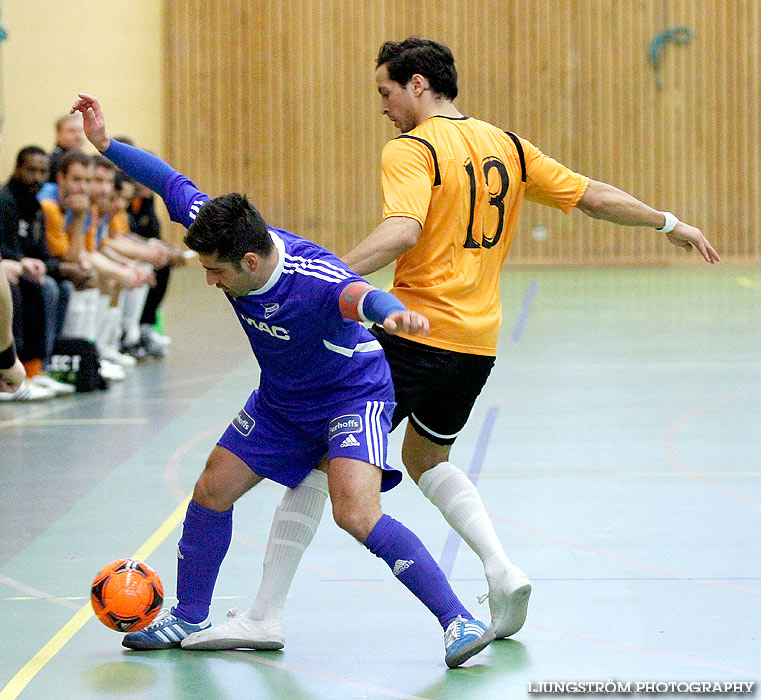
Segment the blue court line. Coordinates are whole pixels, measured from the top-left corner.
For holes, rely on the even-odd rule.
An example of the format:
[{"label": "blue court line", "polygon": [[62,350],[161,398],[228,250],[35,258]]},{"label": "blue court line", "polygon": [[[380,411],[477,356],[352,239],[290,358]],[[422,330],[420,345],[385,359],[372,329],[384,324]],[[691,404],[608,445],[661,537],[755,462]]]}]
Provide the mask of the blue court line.
[{"label": "blue court line", "polygon": [[[491,406],[488,410],[481,431],[477,440],[475,450],[468,474],[471,480],[476,484],[481,471],[492,431],[499,411],[498,406]],[[448,579],[451,575],[461,540],[460,535],[450,528],[442,552],[439,562],[440,567]]]},{"label": "blue court line", "polygon": [[531,304],[538,288],[538,284],[535,280],[531,280],[528,285],[526,292],[523,299],[521,310],[517,319],[512,335],[512,342],[518,342],[526,324]]}]

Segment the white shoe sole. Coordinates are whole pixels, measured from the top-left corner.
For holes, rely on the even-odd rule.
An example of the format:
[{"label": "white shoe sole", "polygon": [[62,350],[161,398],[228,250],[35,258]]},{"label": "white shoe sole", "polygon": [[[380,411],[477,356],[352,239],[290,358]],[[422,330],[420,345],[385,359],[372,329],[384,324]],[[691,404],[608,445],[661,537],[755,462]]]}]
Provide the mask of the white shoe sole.
[{"label": "white shoe sole", "polygon": [[242,639],[231,637],[223,637],[211,639],[204,639],[197,641],[190,639],[191,635],[181,641],[181,648],[188,650],[222,650],[245,649],[264,651],[274,651],[282,649],[285,643],[278,641],[273,641]]},{"label": "white shoe sole", "polygon": [[284,635],[280,631],[266,630],[263,634],[259,629],[258,634],[241,628],[244,627],[236,619],[226,621],[190,635],[181,641],[182,649],[199,650],[215,650],[248,649],[264,651],[281,650],[284,646]]},{"label": "white shoe sole", "polygon": [[489,600],[492,617],[491,629],[496,639],[507,638],[517,633],[526,622],[528,604],[532,589],[531,583],[526,579],[525,583],[516,588],[499,588],[489,592]]}]

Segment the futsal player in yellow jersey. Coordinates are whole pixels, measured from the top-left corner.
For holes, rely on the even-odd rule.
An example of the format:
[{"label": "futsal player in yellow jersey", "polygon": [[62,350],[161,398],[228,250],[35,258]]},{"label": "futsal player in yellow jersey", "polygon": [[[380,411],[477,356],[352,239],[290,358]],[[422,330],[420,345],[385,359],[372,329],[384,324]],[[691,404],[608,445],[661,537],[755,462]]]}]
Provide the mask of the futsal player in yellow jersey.
[{"label": "futsal player in yellow jersey", "polygon": [[[587,215],[625,225],[646,226],[661,231],[673,244],[689,249],[695,246],[709,264],[720,258],[700,231],[668,213],[657,211],[616,188],[578,174],[546,156],[527,141],[487,123],[460,114],[453,102],[457,95],[457,76],[451,51],[440,43],[418,38],[383,44],[377,59],[376,82],[383,112],[403,134],[384,146],[382,161],[384,221],[343,260],[348,267],[363,276],[396,261],[392,294],[431,321],[428,337],[389,336],[376,326],[371,330],[384,348],[391,370],[397,402],[392,426],[409,417],[401,457],[411,477],[483,562],[489,589],[492,633],[497,639],[514,635],[524,624],[532,586],[524,573],[507,558],[475,487],[467,476],[447,459],[494,364],[501,317],[499,277],[524,198],[569,212],[575,207]],[[266,553],[263,580],[255,601],[245,615],[246,625],[232,632],[223,626],[214,635],[232,644],[251,646],[267,640],[270,627],[281,623],[287,589],[308,540],[298,522],[312,533],[323,507],[308,490],[297,487],[286,494],[275,516]]]},{"label": "futsal player in yellow jersey", "polygon": [[461,353],[495,356],[501,318],[499,279],[503,263],[514,235],[523,196],[570,211],[583,195],[590,181],[539,152],[532,144],[487,123],[462,116],[435,115],[385,146],[383,153],[384,218],[403,217],[412,230],[422,229],[416,244],[401,254],[397,261],[392,293],[403,301],[409,300],[424,310],[431,323],[431,336],[423,341],[426,345]]},{"label": "futsal player in yellow jersey", "polygon": [[402,456],[408,472],[454,528],[483,560],[488,582],[493,631],[498,638],[514,634],[524,623],[530,588],[529,580],[506,558],[476,490],[466,475],[448,461],[449,453],[494,362],[501,317],[499,274],[513,237],[524,198],[569,212],[575,207],[587,215],[627,225],[647,226],[661,230],[674,244],[687,248],[696,247],[709,264],[720,258],[699,230],[678,220],[672,214],[659,212],[616,188],[580,175],[545,155],[527,141],[487,123],[460,114],[453,102],[457,95],[457,76],[451,51],[440,43],[413,37],[401,42],[386,42],[380,49],[375,77],[383,112],[403,134],[385,145],[382,161],[384,221],[343,260],[359,274],[367,274],[397,260],[392,293],[406,305],[428,316],[431,333],[426,337],[388,339],[375,330],[391,365],[398,404],[393,424],[409,416]]},{"label": "futsal player in yellow jersey", "polygon": [[492,628],[497,638],[513,635],[524,624],[531,585],[523,573],[507,559],[476,490],[466,475],[448,461],[451,446],[462,428],[494,362],[501,316],[499,274],[514,234],[523,198],[569,211],[576,207],[587,215],[626,225],[647,226],[661,230],[675,245],[697,248],[709,264],[720,258],[699,230],[677,220],[673,214],[659,212],[616,188],[579,175],[545,155],[527,141],[484,122],[460,114],[453,102],[457,95],[457,76],[451,51],[440,43],[411,37],[401,43],[387,42],[380,49],[375,77],[383,112],[403,134],[385,145],[382,161],[384,221],[343,260],[359,274],[367,274],[397,260],[392,292],[406,305],[428,316],[431,329],[428,338],[397,338],[393,343],[376,331],[391,366],[397,401],[394,424],[409,416],[402,452],[405,467],[421,489],[483,561],[489,588]]}]

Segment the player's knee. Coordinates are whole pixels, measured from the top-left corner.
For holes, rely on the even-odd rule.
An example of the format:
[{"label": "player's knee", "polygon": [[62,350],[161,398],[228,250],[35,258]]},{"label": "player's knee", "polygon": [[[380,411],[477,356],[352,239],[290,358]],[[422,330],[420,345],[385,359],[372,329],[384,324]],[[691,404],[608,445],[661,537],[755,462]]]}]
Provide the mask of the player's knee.
[{"label": "player's knee", "polygon": [[364,541],[373,527],[369,524],[370,518],[368,514],[353,507],[334,503],[333,506],[333,514],[334,520],[339,527],[347,532],[361,542],[365,542]]},{"label": "player's knee", "polygon": [[418,482],[423,473],[434,467],[442,461],[438,455],[422,455],[418,452],[406,452],[402,450],[402,461],[408,473],[415,483]]},{"label": "player's knee", "polygon": [[217,477],[213,456],[208,459],[204,470],[196,482],[193,494],[193,499],[197,504],[209,509],[220,512],[224,512],[232,506],[233,502],[221,487],[220,481]]},{"label": "player's knee", "polygon": [[422,468],[419,463],[411,460],[406,462],[403,457],[403,462],[406,469],[409,475],[416,484],[422,475],[426,470],[426,468]]},{"label": "player's knee", "polygon": [[402,447],[402,461],[410,477],[417,483],[424,472],[447,460],[451,449],[451,445],[439,445],[432,442],[415,433],[411,435],[409,430]]}]

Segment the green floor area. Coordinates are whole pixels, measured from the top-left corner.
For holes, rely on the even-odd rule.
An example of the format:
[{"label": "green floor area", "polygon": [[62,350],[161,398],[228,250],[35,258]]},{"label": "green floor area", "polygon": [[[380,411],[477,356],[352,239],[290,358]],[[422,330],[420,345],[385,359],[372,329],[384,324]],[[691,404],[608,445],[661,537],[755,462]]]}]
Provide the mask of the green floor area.
[{"label": "green floor area", "polygon": [[[435,619],[397,582],[386,567],[325,517],[296,577],[286,609],[286,646],[282,652],[129,652],[120,646],[120,636],[87,615],[90,581],[106,561],[143,552],[162,577],[169,603],[175,589],[175,559],[183,499],[189,494],[211,448],[257,382],[258,372],[236,318],[218,291],[207,287],[199,270],[185,268],[175,277],[166,303],[165,326],[174,341],[167,359],[135,368],[125,382],[107,391],[34,406],[0,405],[0,497],[0,700],[64,698],[260,698],[415,698],[460,700],[529,697],[529,683],[570,680],[761,680],[761,562],[758,533],[761,529],[761,269],[708,265],[688,268],[505,268],[502,287],[504,319],[497,364],[451,457],[474,477],[508,555],[531,577],[534,587],[527,624],[514,640],[496,642],[458,671],[445,669],[441,631]],[[221,620],[229,607],[246,608],[257,588],[270,521],[283,488],[264,482],[236,504],[234,540],[218,580],[211,618]],[[486,590],[481,564],[467,546],[454,539],[440,514],[408,478],[383,498],[384,510],[416,531],[449,574],[456,592],[475,615],[488,616],[488,605],[475,599]],[[389,458],[398,465],[401,430],[390,437]]]}]

